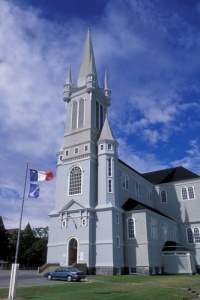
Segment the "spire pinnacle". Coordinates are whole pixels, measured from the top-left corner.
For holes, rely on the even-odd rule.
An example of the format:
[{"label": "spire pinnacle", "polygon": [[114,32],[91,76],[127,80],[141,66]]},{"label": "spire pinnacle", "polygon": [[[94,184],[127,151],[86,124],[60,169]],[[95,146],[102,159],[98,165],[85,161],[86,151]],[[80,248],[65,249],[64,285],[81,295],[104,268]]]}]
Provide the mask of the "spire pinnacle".
[{"label": "spire pinnacle", "polygon": [[108,79],[107,73],[105,70],[104,83],[104,94],[107,100],[107,105],[110,106],[111,92],[109,88]]},{"label": "spire pinnacle", "polygon": [[77,83],[78,87],[80,87],[86,85],[86,77],[90,74],[92,73],[96,79],[96,83],[97,81],[97,75],[95,63],[93,48],[92,44],[91,33],[90,28],[88,28],[87,34],[83,56],[79,74]]},{"label": "spire pinnacle", "polygon": [[74,85],[72,83],[71,68],[70,66],[67,76],[66,81],[64,87],[63,99],[66,103],[66,101],[69,102],[71,98],[71,94],[73,89],[74,89]]},{"label": "spire pinnacle", "polygon": [[67,75],[66,82],[65,84],[72,84],[72,80],[71,69],[71,65],[70,67]]}]

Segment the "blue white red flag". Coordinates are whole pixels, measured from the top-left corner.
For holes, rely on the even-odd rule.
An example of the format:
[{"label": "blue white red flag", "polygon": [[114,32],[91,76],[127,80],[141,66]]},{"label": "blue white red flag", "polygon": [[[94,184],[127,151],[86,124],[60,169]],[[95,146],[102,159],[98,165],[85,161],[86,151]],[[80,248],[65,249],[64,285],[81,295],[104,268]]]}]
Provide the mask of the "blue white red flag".
[{"label": "blue white red flag", "polygon": [[49,171],[48,172],[33,170],[34,169],[30,169],[30,181],[32,182],[37,181],[41,181],[45,180],[49,181],[53,179],[53,173]]},{"label": "blue white red flag", "polygon": [[39,185],[30,183],[30,188],[28,196],[28,198],[38,198],[39,196],[39,192],[40,190]]}]

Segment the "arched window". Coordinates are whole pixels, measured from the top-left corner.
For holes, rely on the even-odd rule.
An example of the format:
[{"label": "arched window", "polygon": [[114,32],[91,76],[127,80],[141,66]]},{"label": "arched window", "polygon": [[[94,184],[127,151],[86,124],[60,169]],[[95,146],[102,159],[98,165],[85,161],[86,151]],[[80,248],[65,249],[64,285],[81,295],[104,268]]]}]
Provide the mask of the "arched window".
[{"label": "arched window", "polygon": [[84,99],[80,99],[79,104],[79,113],[78,128],[85,126],[84,125]]},{"label": "arched window", "polygon": [[128,235],[128,239],[131,239],[135,238],[135,227],[134,220],[133,218],[129,218],[127,222],[127,229]]},{"label": "arched window", "polygon": [[72,195],[81,194],[82,178],[82,172],[80,167],[75,167],[71,170],[70,174],[69,187],[69,195]]},{"label": "arched window", "polygon": [[193,187],[188,187],[188,191],[189,199],[194,199],[194,191]]},{"label": "arched window", "polygon": [[187,194],[187,189],[186,188],[182,188],[182,198],[183,200],[187,200],[188,199]]},{"label": "arched window", "polygon": [[136,194],[139,196],[143,195],[142,194],[142,187],[140,183],[138,182],[136,182],[135,186],[136,190]]},{"label": "arched window", "polygon": [[191,187],[185,188],[187,187],[183,187],[181,191],[182,193],[182,199],[184,200],[193,199],[195,198],[194,189],[194,188],[190,186]]},{"label": "arched window", "polygon": [[193,233],[191,228],[187,228],[187,233],[188,243],[194,243],[193,237]]},{"label": "arched window", "polygon": [[73,103],[72,108],[72,130],[83,127],[84,126],[85,110],[85,103],[84,99],[80,99],[78,102],[76,101]]},{"label": "arched window", "polygon": [[199,232],[199,228],[194,228],[194,237],[195,243],[200,243],[200,237]]},{"label": "arched window", "polygon": [[78,105],[77,101],[76,100],[73,104],[72,109],[72,130],[77,128],[77,119]]},{"label": "arched window", "polygon": [[165,242],[168,240],[168,224],[164,222],[163,223],[163,238]]},{"label": "arched window", "polygon": [[157,220],[153,218],[151,218],[150,223],[151,237],[153,240],[157,240],[158,239],[157,230]]},{"label": "arched window", "polygon": [[163,192],[162,190],[160,196],[161,194],[161,203],[166,203],[167,201],[167,195],[166,191],[163,190]]}]

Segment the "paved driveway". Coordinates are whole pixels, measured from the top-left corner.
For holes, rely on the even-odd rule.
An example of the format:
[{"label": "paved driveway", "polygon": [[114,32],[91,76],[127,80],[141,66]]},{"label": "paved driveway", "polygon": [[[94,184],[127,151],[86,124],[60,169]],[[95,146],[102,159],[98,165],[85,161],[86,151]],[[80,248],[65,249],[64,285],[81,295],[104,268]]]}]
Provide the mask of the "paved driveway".
[{"label": "paved driveway", "polygon": [[[20,270],[18,271],[17,282],[17,287],[24,286],[35,286],[48,285],[63,284],[67,284],[67,282],[65,281],[48,281],[43,275],[39,275],[37,271],[35,270]],[[0,288],[9,288],[11,271],[9,270],[0,270]]]}]

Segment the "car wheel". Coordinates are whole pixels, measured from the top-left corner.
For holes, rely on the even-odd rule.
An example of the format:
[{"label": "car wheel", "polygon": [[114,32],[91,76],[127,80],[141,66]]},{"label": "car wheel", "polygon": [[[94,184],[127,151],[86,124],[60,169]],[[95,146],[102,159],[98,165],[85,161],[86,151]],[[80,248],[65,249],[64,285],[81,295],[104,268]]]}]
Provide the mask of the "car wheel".
[{"label": "car wheel", "polygon": [[68,276],[67,279],[68,282],[71,282],[72,281],[72,277],[70,276]]},{"label": "car wheel", "polygon": [[49,274],[47,277],[48,280],[52,280],[52,276]]}]

